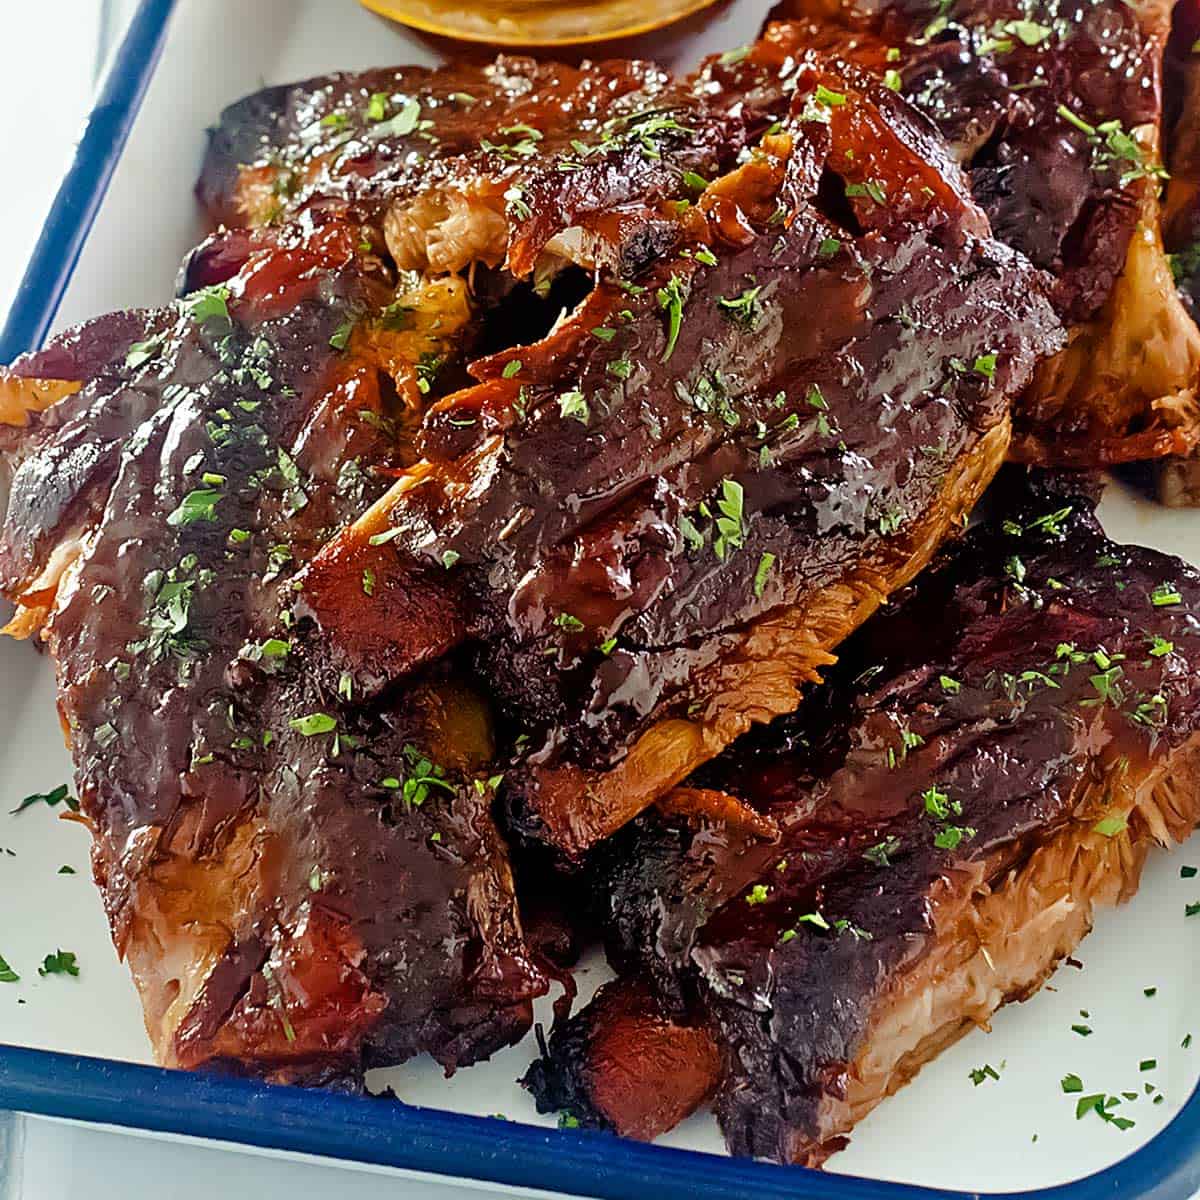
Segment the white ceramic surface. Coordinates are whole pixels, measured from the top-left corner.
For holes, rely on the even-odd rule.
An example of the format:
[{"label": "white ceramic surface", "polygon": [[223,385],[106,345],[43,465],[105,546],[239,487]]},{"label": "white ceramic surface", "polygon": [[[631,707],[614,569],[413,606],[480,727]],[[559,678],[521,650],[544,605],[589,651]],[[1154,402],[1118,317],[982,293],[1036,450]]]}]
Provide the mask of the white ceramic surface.
[{"label": "white ceramic surface", "polygon": [[[1195,1006],[1200,919],[1185,921],[1184,904],[1200,898],[1200,879],[1180,880],[1178,865],[1200,856],[1196,845],[1152,861],[1141,895],[1121,912],[1106,913],[1080,952],[1083,970],[1064,968],[1038,998],[1000,1013],[990,1037],[979,1033],[960,1042],[860,1127],[848,1152],[834,1159],[831,1170],[981,1191],[1028,1188],[1070,1180],[1117,1161],[1165,1126],[1195,1084],[1200,1060],[1200,1015]],[[343,0],[181,0],[164,58],[60,314],[58,328],[117,306],[161,303],[170,296],[177,263],[200,229],[190,192],[203,148],[203,131],[224,104],[261,85],[341,68],[436,60],[441,48],[384,23]],[[87,869],[87,834],[40,806],[15,817],[1,814],[0,871],[0,952],[23,977],[18,984],[0,985],[0,1041],[148,1062],[148,1049],[133,988],[113,952]],[[5,810],[29,792],[48,790],[71,776],[57,723],[49,665],[25,645],[0,644],[0,802]],[[534,1054],[529,1040],[446,1083],[431,1062],[413,1063],[386,1076],[404,1100],[460,1111],[542,1122],[515,1081]],[[1101,509],[1111,535],[1200,559],[1200,513],[1167,513],[1114,486]],[[754,36],[766,0],[741,0],[722,9],[712,23],[638,42],[636,49],[685,63]],[[1123,1111],[1138,1123],[1125,1133],[1094,1118],[1076,1121],[1073,1097],[1062,1095],[1058,1080],[1069,1071],[1081,1076],[1088,1091],[1141,1090],[1146,1079],[1160,1086],[1167,1101],[1152,1107],[1143,1097]],[[711,1116],[696,1116],[664,1140],[665,1144],[720,1152],[721,1144]],[[37,978],[36,966],[46,954],[60,947],[78,953],[81,976]],[[974,1087],[967,1073],[987,1061],[1002,1077]],[[1070,1031],[1083,1008],[1095,1033],[1085,1040]],[[583,980],[585,994],[605,973],[597,961]],[[1198,1042],[1188,1051],[1180,1046],[1194,1018]],[[1154,1058],[1158,1069],[1140,1073],[1139,1061]]]}]

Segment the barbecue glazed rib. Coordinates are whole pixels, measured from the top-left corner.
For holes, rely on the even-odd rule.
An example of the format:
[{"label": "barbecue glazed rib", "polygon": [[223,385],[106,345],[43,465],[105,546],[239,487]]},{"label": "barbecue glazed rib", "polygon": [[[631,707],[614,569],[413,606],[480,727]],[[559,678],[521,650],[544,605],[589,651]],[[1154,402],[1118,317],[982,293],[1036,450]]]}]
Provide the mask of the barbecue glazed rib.
[{"label": "barbecue glazed rib", "polygon": [[376,246],[387,251],[397,268],[437,273],[504,264],[515,277],[546,277],[567,260],[589,266],[618,259],[621,246],[645,255],[662,202],[693,198],[705,180],[729,169],[770,122],[736,89],[697,89],[649,63],[616,60],[575,67],[504,55],[486,67],[403,68],[334,75],[265,90],[228,108],[212,136],[198,192],[212,219],[232,226],[277,223],[303,215],[319,221],[332,212],[364,224]]},{"label": "barbecue glazed rib", "polygon": [[[118,951],[131,965],[158,1061],[188,1068],[210,1063],[293,1082],[354,1081],[364,1068],[428,1051],[451,1070],[522,1036],[531,1021],[530,999],[547,985],[526,958],[505,849],[490,818],[490,790],[460,783],[488,764],[494,747],[487,702],[447,663],[414,678],[404,692],[366,703],[347,678],[327,685],[307,664],[311,653],[294,621],[295,575],[329,536],[375,498],[410,457],[398,429],[422,355],[441,353],[465,318],[463,296],[447,281],[399,293],[357,249],[357,230],[330,224],[302,239],[240,238],[209,247],[208,268],[224,279],[168,309],[114,314],[67,333],[0,375],[0,432],[14,476],[0,543],[0,590],[20,606],[7,632],[42,638],[56,661],[61,718],[75,759],[82,817],[93,833],[93,865]],[[405,329],[355,316],[404,303]],[[360,605],[388,582],[362,571],[353,582]]]},{"label": "barbecue glazed rib", "polygon": [[[717,1046],[724,1065],[714,1107],[733,1153],[815,1165],[841,1146],[857,1121],[946,1046],[1011,1000],[1029,997],[1090,929],[1095,908],[1131,897],[1150,846],[1184,839],[1200,817],[1195,779],[1200,766],[1200,575],[1175,558],[1106,540],[1081,497],[1035,491],[1006,516],[969,536],[853,638],[830,677],[792,716],[741,741],[666,803],[645,814],[595,853],[591,868],[615,964],[625,977],[551,1036],[548,1055],[527,1077],[543,1108],[569,1106],[581,1121],[636,1135],[678,1119],[678,1105],[654,1109],[662,1062],[702,1077]],[[623,1030],[655,1032],[638,1093],[623,1076],[631,1057],[619,1046]]]},{"label": "barbecue glazed rib", "polygon": [[809,45],[824,48],[876,71],[934,121],[969,174],[975,198],[988,214],[994,235],[1055,276],[1054,305],[1072,331],[1068,348],[1039,367],[1032,386],[1015,407],[1012,455],[1019,460],[1079,467],[1187,453],[1200,437],[1200,407],[1195,396],[1200,369],[1200,334],[1177,298],[1159,235],[1160,120],[1162,105],[1162,62],[1172,8],[1165,0],[1089,0],[1069,11],[1056,4],[963,0],[931,9],[899,3],[857,4],[852,0],[783,0],[773,15],[796,20],[769,27],[763,43],[784,54]]},{"label": "barbecue glazed rib", "polygon": [[[931,129],[891,92],[855,70],[808,55],[792,64],[793,112],[741,167],[711,185],[678,219],[680,245],[632,279],[602,276],[590,294],[544,338],[470,364],[478,385],[441,398],[426,415],[417,444],[423,459],[307,568],[299,611],[317,627],[330,678],[349,671],[359,688],[383,689],[461,646],[504,711],[505,800],[514,828],[575,856],[622,824],[751,725],[791,709],[837,643],[893,589],[910,579],[973,504],[1002,459],[1008,439],[1007,400],[1027,383],[1036,359],[1061,343],[1039,274],[993,240]],[[381,604],[347,607],[342,588],[366,564],[396,581]]]}]

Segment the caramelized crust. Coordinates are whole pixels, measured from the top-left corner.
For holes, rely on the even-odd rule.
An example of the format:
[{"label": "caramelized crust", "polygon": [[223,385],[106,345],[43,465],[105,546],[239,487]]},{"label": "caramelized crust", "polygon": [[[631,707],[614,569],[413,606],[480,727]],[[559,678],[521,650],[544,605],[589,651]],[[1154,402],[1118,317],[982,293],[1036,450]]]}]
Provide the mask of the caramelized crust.
[{"label": "caramelized crust", "polygon": [[[461,644],[505,711],[505,803],[514,829],[575,856],[624,822],[750,725],[791,708],[841,638],[919,569],[986,487],[1008,443],[1007,401],[1061,336],[1036,272],[985,236],[986,222],[928,128],[871,77],[808,54],[790,63],[793,113],[743,166],[712,185],[678,221],[684,245],[630,281],[606,278],[543,339],[472,363],[477,385],[441,398],[426,415],[417,444],[424,456],[371,512],[337,538],[306,572],[303,604],[332,670],[371,660],[355,686],[384,689]],[[384,620],[345,608],[338,577],[381,545],[404,565]]]},{"label": "caramelized crust", "polygon": [[[828,682],[809,695],[795,714],[745,738],[698,774],[695,784],[726,791],[770,821],[777,833],[728,820],[716,804],[670,803],[644,815],[593,853],[588,869],[623,985],[648,989],[668,1026],[705,1030],[721,1049],[723,1066],[715,1107],[732,1152],[817,1165],[842,1145],[856,1122],[935,1054],[1006,1001],[1028,997],[1090,929],[1095,908],[1130,898],[1149,848],[1184,839],[1200,818],[1193,784],[1200,767],[1200,660],[1195,635],[1200,576],[1176,558],[1108,542],[1090,517],[1086,497],[1034,490],[991,526],[973,533],[850,641]],[[538,1094],[582,1097],[585,1117],[597,1120],[597,1057],[579,1053],[574,1029],[595,1042],[599,1017],[584,1010],[549,1048],[548,1060],[529,1077]],[[609,1127],[627,1127],[620,1111],[601,1114]]]},{"label": "caramelized crust", "polygon": [[[295,577],[333,530],[370,504],[411,457],[411,423],[422,407],[415,374],[421,356],[454,340],[469,314],[460,288],[446,283],[396,289],[359,246],[354,228],[325,225],[320,230],[212,242],[195,265],[211,282],[172,308],[106,317],[13,364],[20,390],[47,379],[58,400],[26,421],[10,455],[13,483],[0,539],[0,589],[21,607],[9,633],[41,636],[55,660],[61,709],[76,764],[81,810],[93,833],[93,866],[118,951],[131,966],[158,1061],[183,1068],[214,1064],[283,1081],[359,1083],[363,1069],[429,1051],[451,1070],[520,1037],[531,1024],[531,999],[547,985],[526,954],[506,851],[490,818],[491,793],[470,783],[495,753],[488,704],[446,664],[376,704],[355,691],[349,676],[319,674],[294,615]],[[358,568],[341,600],[359,608],[386,597],[391,581]]]},{"label": "caramelized crust", "polygon": [[768,27],[764,40],[785,49],[817,46],[852,60],[884,77],[935,123],[968,173],[975,198],[988,214],[994,235],[1055,276],[1054,304],[1072,332],[1068,348],[1039,367],[1033,385],[1015,406],[1012,456],[1020,461],[1076,467],[1095,466],[1188,453],[1200,437],[1195,391],[1200,370],[1200,334],[1177,297],[1158,233],[1161,168],[1162,60],[1173,6],[1163,0],[1128,5],[1121,0],[1089,0],[1068,13],[1052,3],[1016,4],[1001,0],[943,5],[935,15],[898,3],[862,5],[850,0],[784,0],[773,13],[787,21]]}]

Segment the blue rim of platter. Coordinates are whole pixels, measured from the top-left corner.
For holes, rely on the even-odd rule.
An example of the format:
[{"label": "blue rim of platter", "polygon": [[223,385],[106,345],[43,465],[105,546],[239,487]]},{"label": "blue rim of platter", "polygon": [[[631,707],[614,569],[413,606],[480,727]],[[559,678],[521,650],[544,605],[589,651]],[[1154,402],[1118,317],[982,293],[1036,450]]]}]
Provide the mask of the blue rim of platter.
[{"label": "blue rim of platter", "polygon": [[[373,1099],[179,1071],[0,1044],[0,1106],[16,1111],[397,1168],[449,1177],[610,1200],[706,1200],[792,1200],[799,1195],[824,1200],[973,1200],[979,1193],[934,1189],[641,1144],[605,1134],[550,1129]],[[0,335],[0,364],[43,343],[103,200],[163,48],[175,0],[143,0],[108,71],[71,166],[60,187]],[[1200,1086],[1169,1126],[1121,1162],[1077,1181],[1034,1191],[990,1194],[997,1200],[1096,1200],[1135,1195],[1152,1200],[1189,1200],[1200,1191]]]}]

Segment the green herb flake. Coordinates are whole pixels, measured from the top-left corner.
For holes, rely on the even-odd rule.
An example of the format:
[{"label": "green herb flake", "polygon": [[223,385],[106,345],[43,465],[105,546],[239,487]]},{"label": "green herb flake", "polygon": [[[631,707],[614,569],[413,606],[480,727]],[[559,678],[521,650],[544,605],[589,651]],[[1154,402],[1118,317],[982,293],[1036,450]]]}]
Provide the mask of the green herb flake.
[{"label": "green herb flake", "polygon": [[585,628],[584,622],[569,613],[564,612],[558,614],[553,620],[552,624],[559,628],[569,632],[579,632]]},{"label": "green herb flake", "polygon": [[325,713],[317,712],[289,720],[289,727],[307,738],[333,732],[337,727],[337,722],[335,718]]},{"label": "green herb flake", "polygon": [[16,815],[28,808],[43,803],[48,807],[52,808],[65,801],[71,807],[68,785],[64,784],[47,793],[35,793],[27,796],[21,800],[17,807],[10,811],[10,815]]},{"label": "green herb flake", "polygon": [[836,254],[841,247],[841,240],[835,237],[826,237],[820,243],[818,247],[818,254],[822,257],[830,257]]},{"label": "green herb flake", "polygon": [[1087,1037],[1091,1035],[1093,1031],[1089,1026],[1081,1024],[1074,1024],[1070,1027],[1073,1032],[1082,1037]]},{"label": "green herb flake", "polygon": [[761,557],[755,573],[753,587],[755,597],[761,598],[764,592],[768,577],[776,561],[776,556],[769,552],[764,552]]},{"label": "green herb flake", "polygon": [[132,343],[126,353],[125,364],[128,369],[135,370],[158,355],[165,341],[165,335],[157,334],[143,341]]},{"label": "green herb flake", "polygon": [[767,902],[769,890],[765,885],[760,883],[754,885],[746,895],[745,900],[748,905],[753,906]]},{"label": "green herb flake", "polygon": [[662,363],[668,361],[674,353],[682,325],[683,311],[686,300],[683,282],[678,275],[673,275],[667,284],[657,292],[658,307],[667,313],[667,332],[666,343],[661,358]]},{"label": "green herb flake", "polygon": [[1194,878],[1198,872],[1198,868],[1191,865],[1182,865],[1180,868],[1180,878]]},{"label": "green herb flake", "polygon": [[1128,827],[1127,819],[1122,816],[1110,816],[1100,820],[1092,827],[1093,831],[1107,838],[1111,838],[1125,831]]},{"label": "green herb flake", "polygon": [[573,419],[585,425],[589,424],[590,416],[590,409],[582,390],[573,390],[558,397],[558,401],[561,417]]},{"label": "green herb flake", "polygon": [[1139,1062],[1139,1071],[1143,1072],[1150,1071],[1157,1069],[1157,1059],[1146,1059]]},{"label": "green herb flake", "polygon": [[1178,591],[1173,583],[1161,582],[1153,590],[1150,595],[1151,604],[1155,607],[1165,607],[1182,603],[1182,596]]},{"label": "green herb flake", "polygon": [[78,977],[80,973],[75,953],[63,950],[59,948],[55,953],[47,955],[38,969],[39,976],[46,977],[51,975],[64,974],[73,977]]},{"label": "green herb flake", "polygon": [[1066,1074],[1061,1081],[1061,1089],[1063,1093],[1068,1094],[1082,1093],[1083,1089],[1083,1084],[1081,1079],[1078,1075],[1072,1074]]},{"label": "green herb flake", "polygon": [[186,297],[183,302],[185,308],[197,323],[203,326],[213,322],[228,326],[232,324],[227,305],[231,293],[229,287],[222,285],[215,285],[198,290]]},{"label": "green herb flake", "polygon": [[329,340],[330,347],[342,352],[346,349],[353,331],[357,322],[354,317],[347,317],[337,328]]},{"label": "green herb flake", "polygon": [[367,119],[373,122],[383,121],[387,115],[389,104],[389,96],[384,93],[375,93],[370,96],[366,111]]},{"label": "green herb flake", "polygon": [[973,373],[991,381],[995,373],[997,362],[997,357],[995,353],[990,353],[976,357],[972,367]]},{"label": "green herb flake", "polygon": [[978,1087],[988,1079],[999,1081],[1000,1077],[999,1073],[989,1064],[984,1064],[982,1067],[973,1069],[969,1072],[969,1076],[974,1086]]},{"label": "green herb flake", "polygon": [[172,527],[186,526],[200,521],[212,523],[216,521],[216,506],[222,498],[221,490],[213,488],[191,490],[183,499],[177,508],[168,515],[167,522]]}]

